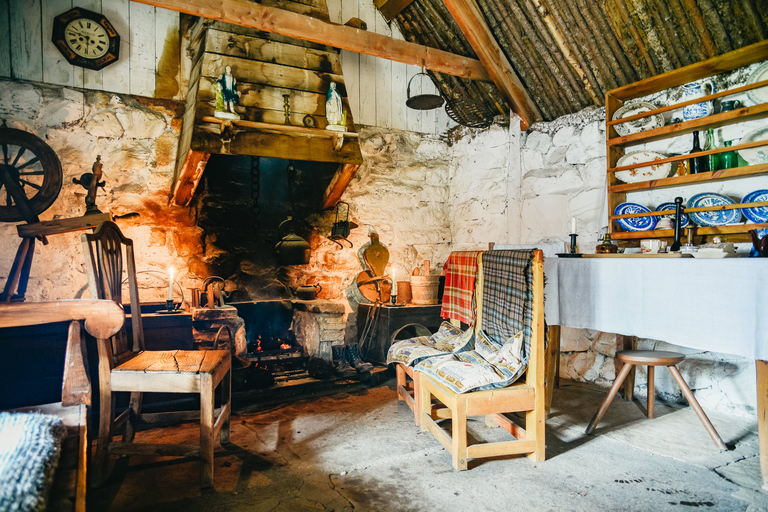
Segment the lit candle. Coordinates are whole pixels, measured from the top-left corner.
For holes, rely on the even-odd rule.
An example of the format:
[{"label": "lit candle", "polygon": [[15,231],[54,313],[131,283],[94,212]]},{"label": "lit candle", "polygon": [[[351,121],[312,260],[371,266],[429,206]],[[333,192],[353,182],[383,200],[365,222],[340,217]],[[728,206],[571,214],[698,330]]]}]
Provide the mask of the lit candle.
[{"label": "lit candle", "polygon": [[169,276],[168,296],[168,300],[173,300],[173,279],[174,271],[173,267],[170,267]]},{"label": "lit candle", "polygon": [[576,221],[575,217],[572,218],[571,227],[571,234],[575,234],[576,232]]},{"label": "lit candle", "polygon": [[392,278],[392,295],[396,295],[396,282],[397,284],[396,277],[396,269],[393,265]]}]

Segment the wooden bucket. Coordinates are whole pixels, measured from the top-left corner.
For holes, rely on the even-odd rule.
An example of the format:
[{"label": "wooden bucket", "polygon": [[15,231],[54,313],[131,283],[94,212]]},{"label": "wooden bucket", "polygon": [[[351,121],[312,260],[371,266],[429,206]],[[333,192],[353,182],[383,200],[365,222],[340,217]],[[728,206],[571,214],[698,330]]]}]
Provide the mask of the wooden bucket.
[{"label": "wooden bucket", "polygon": [[426,276],[412,275],[411,280],[412,304],[426,305],[437,304],[438,302],[438,294],[439,280],[440,276]]},{"label": "wooden bucket", "polygon": [[407,302],[405,303],[410,303],[412,300],[411,282],[407,281],[398,281],[396,291],[397,289],[397,299],[398,303]]}]

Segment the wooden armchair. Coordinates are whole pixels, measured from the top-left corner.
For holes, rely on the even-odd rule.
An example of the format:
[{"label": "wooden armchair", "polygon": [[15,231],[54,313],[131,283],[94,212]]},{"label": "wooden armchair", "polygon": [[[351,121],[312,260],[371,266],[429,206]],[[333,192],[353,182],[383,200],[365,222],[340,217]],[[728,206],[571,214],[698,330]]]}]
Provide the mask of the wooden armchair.
[{"label": "wooden armchair", "polygon": [[84,333],[80,322],[84,321],[86,331],[94,337],[108,338],[118,332],[123,326],[124,314],[121,307],[111,301],[99,300],[64,300],[36,303],[20,303],[0,304],[0,328],[29,326],[69,321],[61,402],[15,409],[11,412],[38,412],[59,417],[64,424],[65,433],[58,465],[55,473],[47,510],[66,510],[85,511],[87,465],[89,449],[88,438],[88,414],[91,403],[91,384],[89,378]]},{"label": "wooden armchair", "polygon": [[[98,337],[100,414],[98,443],[96,449],[94,485],[101,484],[106,479],[109,454],[124,455],[133,454],[146,455],[195,456],[201,457],[200,476],[202,487],[210,487],[213,483],[214,439],[218,433],[222,443],[228,443],[231,406],[231,350],[211,350],[191,351],[179,350],[145,351],[132,239],[125,238],[114,222],[105,222],[92,234],[83,234],[81,238],[83,243],[91,296],[122,303],[123,262],[127,263],[127,277],[130,300],[133,338],[129,343],[124,329],[112,337]],[[200,445],[132,443],[140,417],[152,416],[141,412],[143,392],[186,393],[200,394]],[[130,406],[115,418],[115,396],[116,392],[130,392]],[[214,402],[214,390],[221,384],[222,399],[219,414],[215,417]],[[122,443],[112,442],[113,432],[122,425],[126,427]]]},{"label": "wooden armchair", "polygon": [[[414,371],[418,384],[421,429],[432,433],[451,454],[453,467],[458,470],[467,470],[469,459],[514,454],[527,454],[532,460],[540,461],[545,459],[545,340],[543,284],[543,254],[538,250],[533,253],[532,276],[531,332],[528,364],[524,379],[503,388],[458,393],[421,371]],[[495,422],[515,438],[511,441],[468,445],[467,430],[467,419],[473,416],[486,416],[486,420]],[[476,290],[478,311],[476,327],[478,331],[483,324],[482,298],[484,282],[481,256],[480,275]],[[511,420],[505,413],[521,412],[525,414],[524,427]],[[451,435],[444,431],[437,422],[442,419],[451,419]]]}]

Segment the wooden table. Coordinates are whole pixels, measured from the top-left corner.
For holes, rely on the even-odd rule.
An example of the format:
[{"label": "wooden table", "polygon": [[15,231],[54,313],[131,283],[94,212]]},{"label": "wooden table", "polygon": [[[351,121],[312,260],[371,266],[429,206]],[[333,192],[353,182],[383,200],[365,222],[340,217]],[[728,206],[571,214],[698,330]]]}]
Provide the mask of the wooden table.
[{"label": "wooden table", "polygon": [[690,348],[737,355],[756,360],[757,406],[761,468],[764,490],[768,490],[768,302],[768,258],[687,259],[561,259],[545,259],[546,287],[545,314],[550,325],[590,329],[663,341]]}]

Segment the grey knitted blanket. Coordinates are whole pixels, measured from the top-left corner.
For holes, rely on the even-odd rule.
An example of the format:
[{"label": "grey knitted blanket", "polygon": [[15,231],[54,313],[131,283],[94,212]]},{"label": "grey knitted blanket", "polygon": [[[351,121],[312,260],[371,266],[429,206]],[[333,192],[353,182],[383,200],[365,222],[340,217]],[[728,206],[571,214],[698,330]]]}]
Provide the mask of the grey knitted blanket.
[{"label": "grey knitted blanket", "polygon": [[40,511],[45,508],[48,493],[59,458],[61,443],[65,430],[60,419],[54,416],[32,413],[16,413],[0,412],[0,512],[17,512]]}]

